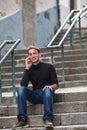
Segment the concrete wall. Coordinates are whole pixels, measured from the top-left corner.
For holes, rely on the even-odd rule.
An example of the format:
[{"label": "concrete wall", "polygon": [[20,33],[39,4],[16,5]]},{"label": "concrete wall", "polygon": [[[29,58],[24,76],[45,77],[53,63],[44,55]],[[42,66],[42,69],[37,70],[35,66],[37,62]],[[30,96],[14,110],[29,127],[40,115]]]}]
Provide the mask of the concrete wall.
[{"label": "concrete wall", "polygon": [[[77,3],[77,8],[79,9],[81,9],[85,6],[83,5],[87,6],[87,0],[78,0]],[[82,27],[87,27],[87,15],[84,15],[86,16],[82,18],[81,23]]]},{"label": "concrete wall", "polygon": [[38,45],[37,46],[41,47],[45,47],[49,42],[54,34],[54,33],[56,29],[57,27],[58,29],[58,17],[56,4],[56,0],[43,0],[45,1],[41,0],[22,0],[23,4],[23,17],[24,33],[24,42],[27,48],[30,44]]},{"label": "concrete wall", "polygon": [[42,1],[44,0],[37,0],[36,3],[36,21],[35,19],[36,23],[36,39],[37,37],[36,42],[36,44],[40,47],[48,46],[46,45],[49,43],[53,36],[55,32],[58,28],[58,16],[57,9],[56,0],[49,0],[51,1],[47,0]]},{"label": "concrete wall", "polygon": [[[22,49],[27,47],[31,44],[41,47],[47,46],[47,45],[51,39],[58,28],[58,16],[56,0],[17,0],[0,0],[0,43],[4,41],[2,40],[9,39],[16,40],[14,39],[20,38],[22,42],[21,43],[18,48]],[[70,0],[59,0],[60,10],[60,16],[61,24],[62,24],[68,15],[70,11]],[[75,0],[76,6],[78,9],[83,7],[84,4],[87,4],[87,0],[77,0],[76,2]],[[82,26],[86,26],[87,17],[85,17],[82,21]],[[19,10],[18,12],[16,11]],[[67,26],[68,28],[68,25]]]},{"label": "concrete wall", "polygon": [[[65,0],[67,1],[63,0],[60,0],[59,4],[60,6],[60,15],[61,19],[59,20],[61,20],[61,24],[63,24],[63,23],[70,12],[70,0]],[[66,29],[68,27],[68,23],[65,27]]]},{"label": "concrete wall", "polygon": [[21,10],[19,10],[15,12],[14,13],[9,15],[10,16],[5,16],[5,17],[0,19],[0,44],[5,40],[14,40],[21,39],[21,43],[18,45],[17,49],[20,48],[24,48],[23,39],[23,31],[22,18],[22,14]]},{"label": "concrete wall", "polygon": [[[61,20],[61,24],[62,24],[68,15],[70,11],[70,0],[65,0],[67,1],[63,0],[60,0],[60,10]],[[75,0],[74,2],[75,6],[74,4],[74,9],[82,9],[84,5],[87,5],[87,0]],[[87,27],[86,20],[87,22],[87,14],[83,19],[82,17],[81,24],[82,27]],[[69,25],[65,26],[65,28],[69,27],[67,26]],[[78,26],[78,25],[79,24],[75,25]]]},{"label": "concrete wall", "polygon": [[[7,0],[0,0],[0,44],[5,40],[14,40],[21,39],[21,43],[18,45],[17,49],[24,48],[23,35],[23,29],[22,16],[22,12],[21,8],[22,10],[22,5],[21,0],[11,0],[7,2]],[[7,50],[7,47],[6,48]]]},{"label": "concrete wall", "polygon": [[33,44],[33,46],[36,42],[36,27],[35,23],[36,9],[36,0],[22,0],[22,3],[23,7],[22,5],[23,17],[23,25],[24,39],[24,43],[25,47],[27,47],[31,44]]},{"label": "concrete wall", "polygon": [[[21,47],[22,49],[25,45],[25,48],[29,46],[31,44],[38,45],[36,46],[42,47],[46,46],[49,42],[53,36],[55,32],[58,28],[58,18],[57,9],[56,0],[36,0],[11,0],[7,2],[7,0],[0,0],[0,18],[3,18],[5,19],[1,20],[0,24],[2,36],[1,34],[1,42],[6,39],[8,39],[8,37],[12,39],[15,39],[17,36],[21,38],[22,42],[21,45]],[[20,13],[14,15],[14,13],[16,10],[20,10]],[[6,31],[5,35],[4,33],[4,28]],[[7,24],[6,24],[5,24],[5,20],[7,21]],[[12,32],[13,28],[15,30]],[[6,16],[7,16],[9,17],[7,18]],[[5,18],[3,17],[6,17],[6,20]],[[9,27],[13,26],[12,27],[12,28]],[[11,15],[12,13],[12,17]],[[13,24],[12,22],[13,20]],[[5,25],[4,27],[4,23]],[[23,45],[24,43],[24,46]]]},{"label": "concrete wall", "polygon": [[22,4],[21,0],[7,0],[9,1],[5,0],[0,0],[0,18],[4,17],[5,16],[10,15],[10,12],[12,14],[14,12],[19,9],[21,9],[22,5]]}]

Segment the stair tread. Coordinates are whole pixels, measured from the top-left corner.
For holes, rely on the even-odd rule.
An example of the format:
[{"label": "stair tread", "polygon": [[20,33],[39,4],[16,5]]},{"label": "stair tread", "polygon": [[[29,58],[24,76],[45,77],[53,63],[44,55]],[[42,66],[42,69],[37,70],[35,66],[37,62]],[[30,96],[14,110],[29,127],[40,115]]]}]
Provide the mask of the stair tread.
[{"label": "stair tread", "polygon": [[[54,130],[72,130],[73,128],[80,128],[80,130],[87,130],[87,125],[86,124],[82,124],[80,125],[78,124],[78,125],[68,125],[68,126],[67,125],[64,125],[64,126],[54,126]],[[44,127],[30,127],[30,128],[23,128],[23,130],[45,130],[45,128]],[[12,128],[5,129],[3,128],[3,130],[12,130]],[[16,130],[21,130],[18,128]],[[22,129],[22,128],[21,129]],[[72,128],[72,129],[71,129]]]},{"label": "stair tread", "polygon": [[[83,92],[87,92],[87,86],[83,87],[85,86],[81,87],[77,87],[63,88],[58,88],[55,92],[57,93],[55,94],[64,93],[76,93]],[[13,95],[13,93],[11,92],[3,92],[2,95],[3,97],[7,96],[5,97],[12,97]]]},{"label": "stair tread", "polygon": [[56,90],[56,94],[63,93],[74,93],[83,92],[87,92],[87,85],[86,87],[82,86],[84,87],[76,87],[64,88],[60,88]]}]

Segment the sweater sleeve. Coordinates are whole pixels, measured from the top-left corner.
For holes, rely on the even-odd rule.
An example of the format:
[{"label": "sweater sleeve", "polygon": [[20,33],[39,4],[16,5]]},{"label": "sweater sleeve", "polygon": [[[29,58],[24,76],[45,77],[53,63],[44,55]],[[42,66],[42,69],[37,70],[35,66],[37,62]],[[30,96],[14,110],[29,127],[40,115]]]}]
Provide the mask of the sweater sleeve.
[{"label": "sweater sleeve", "polygon": [[52,65],[50,69],[50,72],[51,84],[58,84],[58,80],[56,71],[53,65]]},{"label": "sweater sleeve", "polygon": [[29,70],[25,69],[23,75],[22,79],[20,83],[21,86],[23,86],[27,87],[29,82]]}]

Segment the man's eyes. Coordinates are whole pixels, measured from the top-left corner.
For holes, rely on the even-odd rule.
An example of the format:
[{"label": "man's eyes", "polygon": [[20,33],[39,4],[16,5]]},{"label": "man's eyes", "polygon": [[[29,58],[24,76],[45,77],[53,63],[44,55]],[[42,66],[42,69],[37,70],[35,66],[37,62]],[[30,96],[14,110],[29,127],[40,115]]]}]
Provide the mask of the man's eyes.
[{"label": "man's eyes", "polygon": [[30,55],[35,55],[37,53],[33,53],[28,55],[32,56]]}]

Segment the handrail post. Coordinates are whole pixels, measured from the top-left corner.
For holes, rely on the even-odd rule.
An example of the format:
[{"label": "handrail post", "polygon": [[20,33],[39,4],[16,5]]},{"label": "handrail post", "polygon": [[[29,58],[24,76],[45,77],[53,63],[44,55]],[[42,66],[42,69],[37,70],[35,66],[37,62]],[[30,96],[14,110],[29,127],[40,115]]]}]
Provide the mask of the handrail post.
[{"label": "handrail post", "polygon": [[[0,106],[2,103],[2,84],[1,71],[1,64],[0,66]],[[0,61],[1,59],[1,50],[0,52]]]},{"label": "handrail post", "polygon": [[[16,95],[15,82],[15,74],[14,76],[15,72],[14,67],[15,69],[14,64],[14,50],[16,47],[21,41],[19,38],[17,41],[13,41],[9,40],[11,41],[5,40],[0,46],[0,105],[2,101],[2,86],[1,73],[1,66],[2,64],[11,53],[12,63],[12,83],[13,97],[13,104],[17,103],[16,102]],[[9,43],[13,44],[13,45],[1,59],[1,51],[6,44],[11,44]],[[14,44],[14,42],[15,42],[15,43]]]},{"label": "handrail post", "polygon": [[51,49],[51,61],[53,65],[54,63],[54,57],[53,59],[54,55],[52,47]]},{"label": "handrail post", "polygon": [[81,20],[79,16],[79,32],[80,42],[80,46],[82,49],[82,40],[81,27]]},{"label": "handrail post", "polygon": [[61,49],[62,47],[62,81],[65,81],[65,77],[64,66],[64,45],[62,43],[61,47],[62,45]]},{"label": "handrail post", "polygon": [[2,87],[1,74],[1,65],[0,67],[0,106],[2,103]]},{"label": "handrail post", "polygon": [[[70,31],[70,47],[73,48],[73,27]],[[72,22],[71,21],[71,17],[70,20],[70,26]]]},{"label": "handrail post", "polygon": [[13,96],[13,104],[17,103],[16,102],[16,95],[15,82],[15,73],[14,60],[14,51],[11,52],[12,64],[12,84]]}]

